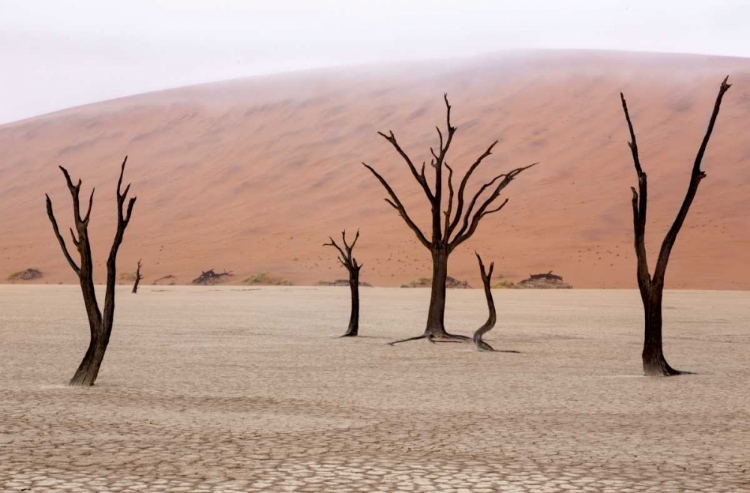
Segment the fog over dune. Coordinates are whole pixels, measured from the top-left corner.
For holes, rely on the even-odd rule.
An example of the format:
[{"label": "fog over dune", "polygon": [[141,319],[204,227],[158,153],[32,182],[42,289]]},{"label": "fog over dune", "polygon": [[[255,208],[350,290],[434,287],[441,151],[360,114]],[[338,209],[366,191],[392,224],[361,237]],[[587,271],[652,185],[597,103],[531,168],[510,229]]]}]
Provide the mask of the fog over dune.
[{"label": "fog over dune", "polygon": [[585,49],[685,53],[750,57],[750,33],[746,26],[750,13],[750,3],[743,0],[653,0],[645,3],[628,0],[526,0],[519,2],[488,0],[382,0],[358,3],[347,0],[277,0],[270,2],[239,0],[132,0],[128,2],[93,0],[36,0],[32,2],[0,0],[0,67],[4,68],[0,83],[0,124],[78,105],[162,89],[293,70],[381,62],[459,58],[512,49]]}]

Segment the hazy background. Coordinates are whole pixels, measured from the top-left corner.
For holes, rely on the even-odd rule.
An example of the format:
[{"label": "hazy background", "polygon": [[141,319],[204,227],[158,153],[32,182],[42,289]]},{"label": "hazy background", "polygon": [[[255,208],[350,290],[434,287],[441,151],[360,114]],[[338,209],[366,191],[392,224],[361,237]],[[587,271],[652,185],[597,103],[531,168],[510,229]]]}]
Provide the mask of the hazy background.
[{"label": "hazy background", "polygon": [[746,0],[653,0],[646,2],[627,0],[526,0],[509,2],[497,0],[384,0],[364,2],[349,0],[282,0],[266,1],[132,0],[125,2],[94,0],[0,0],[0,124],[76,105],[158,89],[273,72],[389,60],[456,57],[517,48],[569,48],[677,52],[741,56],[750,56],[750,3]]}]

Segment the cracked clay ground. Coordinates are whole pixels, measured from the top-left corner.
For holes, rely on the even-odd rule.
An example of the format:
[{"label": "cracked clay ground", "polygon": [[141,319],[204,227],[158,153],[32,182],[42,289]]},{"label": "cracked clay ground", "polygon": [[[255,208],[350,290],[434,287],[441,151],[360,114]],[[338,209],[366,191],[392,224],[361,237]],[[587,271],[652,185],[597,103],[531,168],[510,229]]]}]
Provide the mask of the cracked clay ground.
[{"label": "cracked clay ground", "polygon": [[[344,331],[348,316],[347,288],[204,288],[144,286],[137,296],[120,289],[112,341],[96,386],[85,390],[65,387],[87,346],[87,327],[80,294],[73,286],[1,286],[0,291],[0,490],[12,492],[243,491],[372,492],[382,491],[523,492],[589,491],[750,492],[750,292],[667,292],[665,299],[665,352],[671,365],[697,374],[666,379],[640,377],[641,315],[637,291],[495,291],[499,324],[485,339],[499,349],[517,350],[521,353],[479,353],[467,344],[430,344],[423,340],[389,348],[387,341],[420,333],[429,296],[426,290],[363,288],[361,339],[331,339]],[[453,332],[469,334],[486,320],[486,307],[481,290],[449,291],[447,322]]]}]

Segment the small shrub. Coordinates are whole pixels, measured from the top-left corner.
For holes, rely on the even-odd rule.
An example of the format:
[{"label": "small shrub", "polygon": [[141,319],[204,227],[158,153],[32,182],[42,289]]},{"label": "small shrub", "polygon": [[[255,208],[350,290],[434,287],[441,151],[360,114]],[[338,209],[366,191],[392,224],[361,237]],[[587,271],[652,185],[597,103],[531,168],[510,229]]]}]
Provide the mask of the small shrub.
[{"label": "small shrub", "polygon": [[20,271],[12,273],[8,278],[9,281],[26,281],[38,279],[43,277],[43,273],[39,270],[34,268],[27,268],[27,269]]},{"label": "small shrub", "polygon": [[286,279],[280,279],[272,277],[269,273],[264,271],[249,277],[243,281],[243,284],[254,285],[282,286],[291,286],[294,284],[292,282]]},{"label": "small shrub", "polygon": [[[431,287],[432,279],[430,278],[422,277],[405,284],[401,285],[401,288],[412,288]],[[446,280],[446,289],[469,289],[472,287],[465,281],[460,281],[452,277],[448,276]]]},{"label": "small shrub", "polygon": [[516,284],[512,281],[508,279],[502,279],[502,278],[497,282],[492,285],[493,290],[494,289],[514,289],[516,288]]}]

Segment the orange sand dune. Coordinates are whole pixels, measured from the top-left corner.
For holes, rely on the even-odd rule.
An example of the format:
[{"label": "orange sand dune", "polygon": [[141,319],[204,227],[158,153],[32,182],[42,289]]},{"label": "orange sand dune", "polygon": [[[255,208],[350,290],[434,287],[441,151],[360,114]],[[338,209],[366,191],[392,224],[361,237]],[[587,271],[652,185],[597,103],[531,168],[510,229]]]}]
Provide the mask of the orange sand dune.
[{"label": "orange sand dune", "polygon": [[385,193],[359,162],[366,161],[387,176],[419,223],[426,226],[426,201],[400,158],[375,132],[392,130],[415,161],[429,160],[429,145],[436,145],[435,124],[444,125],[443,91],[449,93],[458,130],[448,161],[461,173],[496,137],[500,142],[472,185],[500,171],[540,160],[541,164],[520,176],[505,192],[511,201],[503,212],[486,218],[473,238],[454,252],[449,274],[479,285],[474,249],[495,262],[497,271],[514,280],[553,269],[576,287],[635,287],[630,198],[635,180],[618,93],[624,90],[630,105],[650,186],[649,248],[654,254],[684,195],[694,155],[702,138],[720,81],[728,73],[732,83],[703,165],[707,175],[673,253],[667,281],[670,288],[750,289],[750,60],[700,56],[593,52],[516,52],[469,59],[319,70],[225,82],[147,94],[80,107],[0,127],[0,279],[29,266],[43,270],[48,283],[76,281],[58,248],[44,210],[44,192],[51,195],[62,227],[70,225],[70,200],[57,164],[84,180],[84,194],[94,185],[97,191],[91,226],[100,283],[105,278],[104,263],[114,230],[114,188],[123,155],[130,155],[127,176],[139,198],[119,259],[120,272],[131,271],[142,257],[146,284],[169,273],[185,284],[208,268],[233,270],[235,283],[261,271],[300,284],[344,277],[332,249],[321,246],[329,235],[360,228],[362,235],[356,254],[364,265],[362,280],[391,287],[431,273],[428,254],[384,200]]}]

